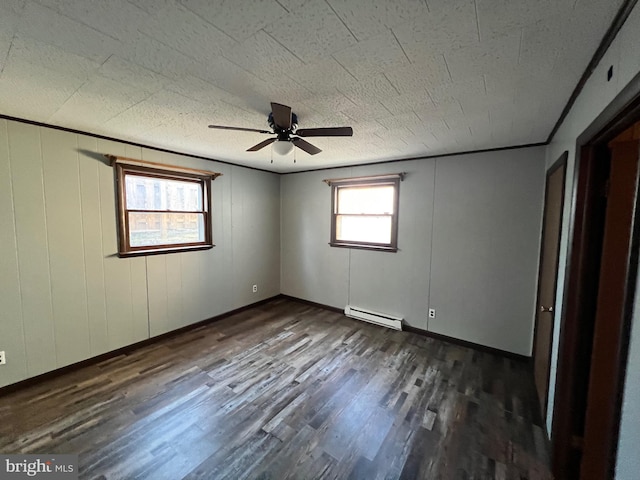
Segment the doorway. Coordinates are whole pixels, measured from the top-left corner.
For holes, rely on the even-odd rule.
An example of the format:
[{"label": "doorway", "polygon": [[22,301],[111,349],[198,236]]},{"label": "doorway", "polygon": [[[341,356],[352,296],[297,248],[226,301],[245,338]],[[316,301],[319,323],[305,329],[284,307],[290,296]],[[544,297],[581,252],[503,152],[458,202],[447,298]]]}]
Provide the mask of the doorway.
[{"label": "doorway", "polygon": [[533,351],[533,357],[534,377],[542,418],[546,418],[547,410],[552,345],[554,326],[554,312],[557,284],[560,239],[564,201],[565,176],[568,153],[565,151],[546,173],[545,195],[538,280],[537,307],[534,336]]},{"label": "doorway", "polygon": [[570,237],[570,242],[560,336],[558,366],[552,435],[553,472],[558,479],[597,479],[614,478],[621,405],[638,260],[640,238],[638,194],[638,177],[640,154],[640,93],[639,87],[632,100],[615,112],[605,111],[578,140]]}]

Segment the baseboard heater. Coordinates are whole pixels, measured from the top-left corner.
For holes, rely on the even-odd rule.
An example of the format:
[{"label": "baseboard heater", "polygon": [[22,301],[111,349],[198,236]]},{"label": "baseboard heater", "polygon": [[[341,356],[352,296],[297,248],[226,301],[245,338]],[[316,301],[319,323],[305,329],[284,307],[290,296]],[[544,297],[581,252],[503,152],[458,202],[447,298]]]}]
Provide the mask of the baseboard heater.
[{"label": "baseboard heater", "polygon": [[358,307],[347,305],[344,311],[345,315],[349,317],[397,330],[402,330],[402,318],[397,317],[377,312],[372,311]]}]

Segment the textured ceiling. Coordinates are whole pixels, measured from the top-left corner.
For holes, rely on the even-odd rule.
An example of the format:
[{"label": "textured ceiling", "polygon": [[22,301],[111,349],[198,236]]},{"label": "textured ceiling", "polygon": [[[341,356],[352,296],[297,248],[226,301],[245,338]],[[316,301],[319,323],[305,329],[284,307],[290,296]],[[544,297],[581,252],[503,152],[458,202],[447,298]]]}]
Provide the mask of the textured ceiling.
[{"label": "textured ceiling", "polygon": [[[53,0],[0,0],[0,114],[56,125],[149,145],[281,172],[535,143],[545,141],[623,0]],[[296,158],[272,156],[270,146],[256,153],[244,150],[268,137],[255,133],[208,130],[210,123],[265,129],[271,101],[291,105],[301,128],[353,126],[354,137],[308,139],[324,151],[314,157],[296,149]]]}]

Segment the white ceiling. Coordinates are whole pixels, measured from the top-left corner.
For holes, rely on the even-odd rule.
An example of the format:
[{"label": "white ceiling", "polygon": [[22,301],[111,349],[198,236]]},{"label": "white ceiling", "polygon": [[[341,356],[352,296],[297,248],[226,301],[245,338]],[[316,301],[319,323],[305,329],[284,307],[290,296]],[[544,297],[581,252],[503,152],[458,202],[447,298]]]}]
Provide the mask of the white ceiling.
[{"label": "white ceiling", "polygon": [[[623,0],[91,0],[0,0],[0,114],[61,126],[139,143],[281,172],[536,143],[545,141]],[[220,131],[207,128],[210,123],[265,129],[271,101],[291,105],[301,128],[353,126],[354,137],[307,139],[324,150],[314,157],[296,148],[296,158],[275,156],[271,165],[271,146],[255,153],[244,150],[268,137],[257,133]]]}]

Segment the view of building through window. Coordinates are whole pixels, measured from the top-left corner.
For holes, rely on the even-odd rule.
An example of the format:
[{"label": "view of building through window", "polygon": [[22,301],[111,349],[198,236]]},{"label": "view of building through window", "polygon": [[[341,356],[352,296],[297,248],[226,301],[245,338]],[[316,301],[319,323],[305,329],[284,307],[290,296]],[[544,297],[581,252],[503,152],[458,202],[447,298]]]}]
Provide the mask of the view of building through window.
[{"label": "view of building through window", "polygon": [[203,209],[203,183],[197,180],[191,181],[125,173],[125,193],[129,232],[129,243],[131,247],[184,244],[196,243],[205,241],[205,221]]}]

